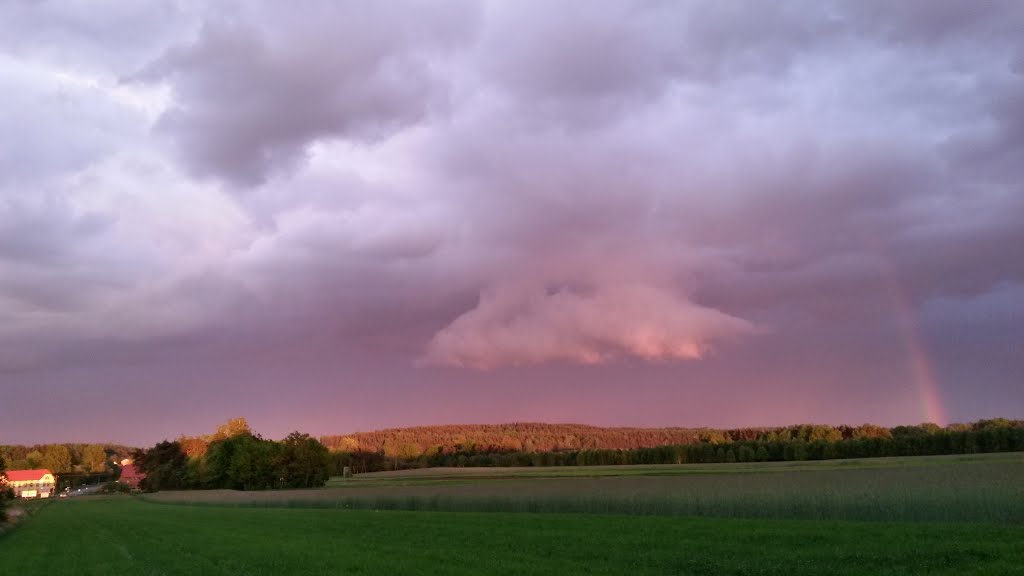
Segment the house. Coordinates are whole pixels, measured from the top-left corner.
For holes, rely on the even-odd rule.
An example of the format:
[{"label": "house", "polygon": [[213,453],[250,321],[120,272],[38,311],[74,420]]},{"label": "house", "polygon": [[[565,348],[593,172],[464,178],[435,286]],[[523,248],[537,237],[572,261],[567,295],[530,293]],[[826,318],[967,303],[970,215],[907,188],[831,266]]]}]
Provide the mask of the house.
[{"label": "house", "polygon": [[121,469],[119,480],[120,482],[129,486],[134,489],[138,488],[141,481],[145,478],[145,474],[141,472],[132,464],[126,464]]},{"label": "house", "polygon": [[55,492],[56,481],[54,474],[46,469],[37,469],[33,470],[9,470],[0,477],[0,482],[13,490],[15,497],[26,498],[48,498]]}]

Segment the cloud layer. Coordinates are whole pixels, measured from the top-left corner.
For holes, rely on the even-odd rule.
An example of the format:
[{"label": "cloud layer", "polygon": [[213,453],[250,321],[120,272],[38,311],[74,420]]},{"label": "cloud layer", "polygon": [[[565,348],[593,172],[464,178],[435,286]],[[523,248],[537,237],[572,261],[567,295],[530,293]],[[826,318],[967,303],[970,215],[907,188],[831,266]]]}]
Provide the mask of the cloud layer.
[{"label": "cloud layer", "polygon": [[[15,0],[0,7],[0,125],[0,383],[74,389],[68,372],[98,378],[97,366],[151,366],[147,394],[177,381],[165,358],[197,366],[192,382],[216,381],[210,398],[224,406],[263,376],[239,376],[255,355],[287,364],[303,354],[303,379],[324,394],[367,389],[367,401],[391,402],[420,384],[443,391],[467,375],[495,383],[525,372],[558,388],[599,363],[608,395],[563,418],[605,420],[602,403],[630,403],[627,393],[611,394],[622,377],[663,396],[670,381],[722,391],[717,404],[798,386],[809,399],[801,419],[842,419],[844,404],[860,419],[872,419],[873,399],[886,394],[911,421],[918,417],[895,310],[909,310],[934,358],[941,389],[963,405],[962,418],[1024,403],[1019,388],[1021,334],[1016,296],[1024,285],[1024,262],[1013,249],[1024,244],[1024,43],[1024,9],[1015,1],[760,3],[589,1],[552,5],[540,2],[308,2],[302,10],[265,3],[158,2],[145,9],[111,0],[101,8]],[[993,345],[983,349],[955,345],[959,333]],[[527,408],[487,418],[545,416]]]}]

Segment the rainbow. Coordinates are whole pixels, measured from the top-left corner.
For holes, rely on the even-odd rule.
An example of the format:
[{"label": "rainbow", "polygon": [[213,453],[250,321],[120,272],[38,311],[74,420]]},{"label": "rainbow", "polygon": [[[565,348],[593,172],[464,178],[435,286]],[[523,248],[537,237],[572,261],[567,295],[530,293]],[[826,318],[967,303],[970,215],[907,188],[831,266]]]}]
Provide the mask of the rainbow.
[{"label": "rainbow", "polygon": [[896,273],[890,261],[882,254],[877,242],[869,242],[882,265],[882,270],[887,290],[892,301],[895,316],[906,351],[908,367],[912,375],[917,392],[920,398],[922,420],[944,426],[949,424],[948,413],[944,404],[932,361],[929,355],[915,318],[914,310],[897,278]]},{"label": "rainbow", "polygon": [[913,312],[902,291],[896,290],[894,294],[896,317],[907,354],[908,366],[912,374],[920,399],[924,421],[944,426],[949,424],[948,415],[944,405],[935,371],[914,318]]}]

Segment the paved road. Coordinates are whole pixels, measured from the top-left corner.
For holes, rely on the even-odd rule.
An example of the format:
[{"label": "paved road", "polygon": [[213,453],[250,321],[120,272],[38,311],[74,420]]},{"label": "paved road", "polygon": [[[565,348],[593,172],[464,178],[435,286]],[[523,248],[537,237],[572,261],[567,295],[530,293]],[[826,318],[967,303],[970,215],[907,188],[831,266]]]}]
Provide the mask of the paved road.
[{"label": "paved road", "polygon": [[99,483],[97,484],[81,485],[70,490],[67,494],[71,497],[90,495],[99,493],[105,483]]}]

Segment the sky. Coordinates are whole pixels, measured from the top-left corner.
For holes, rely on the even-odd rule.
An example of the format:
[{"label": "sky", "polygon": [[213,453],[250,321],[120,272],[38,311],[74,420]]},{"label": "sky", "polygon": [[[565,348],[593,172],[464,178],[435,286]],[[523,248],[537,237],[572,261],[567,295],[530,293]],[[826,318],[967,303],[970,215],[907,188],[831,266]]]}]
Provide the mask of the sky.
[{"label": "sky", "polygon": [[184,434],[205,434],[230,417],[243,416],[265,437],[279,438],[295,429],[318,435],[412,425],[538,421],[637,426],[765,426],[807,423],[890,425],[1024,416],[1024,39],[1024,4],[1015,0],[798,2],[617,0],[413,1],[6,0],[0,11],[0,443],[107,441],[143,445]]}]

